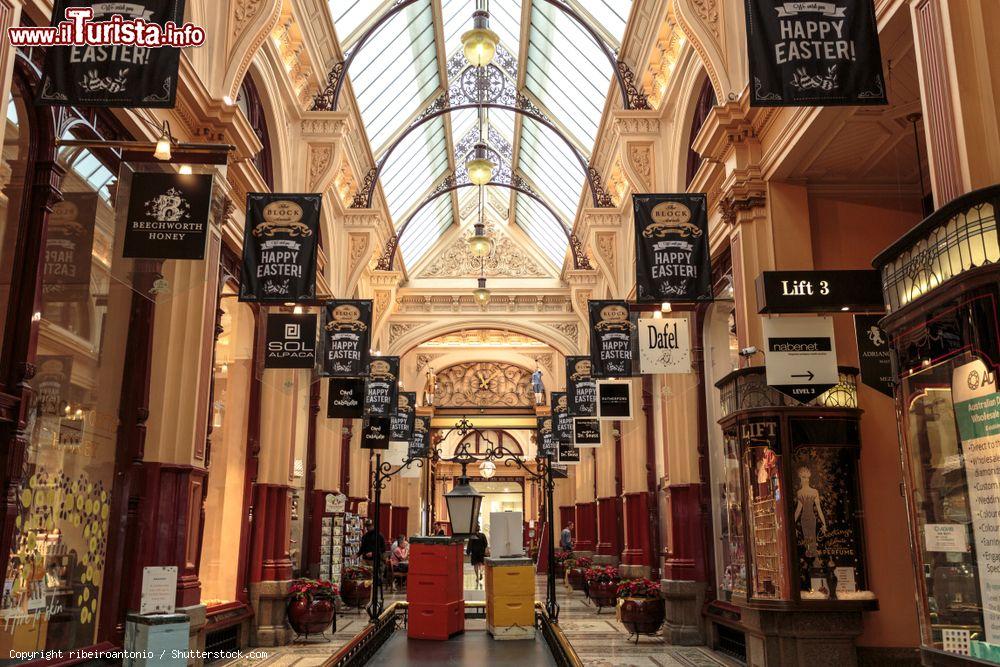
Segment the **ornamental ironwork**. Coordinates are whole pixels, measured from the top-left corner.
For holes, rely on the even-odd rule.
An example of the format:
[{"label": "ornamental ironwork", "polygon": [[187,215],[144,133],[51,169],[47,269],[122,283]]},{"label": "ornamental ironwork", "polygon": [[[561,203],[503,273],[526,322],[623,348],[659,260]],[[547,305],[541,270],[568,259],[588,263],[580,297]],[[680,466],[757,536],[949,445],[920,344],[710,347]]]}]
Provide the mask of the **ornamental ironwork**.
[{"label": "ornamental ironwork", "polygon": [[531,371],[509,363],[491,362],[466,362],[443,369],[438,374],[438,391],[435,397],[435,404],[444,407],[533,407],[534,397],[531,386]]}]

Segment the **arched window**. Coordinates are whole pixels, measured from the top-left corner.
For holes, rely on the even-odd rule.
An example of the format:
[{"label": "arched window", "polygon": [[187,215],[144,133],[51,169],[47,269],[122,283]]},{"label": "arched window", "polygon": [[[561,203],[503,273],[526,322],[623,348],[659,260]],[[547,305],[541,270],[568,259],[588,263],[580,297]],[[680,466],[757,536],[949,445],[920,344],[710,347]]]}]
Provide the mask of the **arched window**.
[{"label": "arched window", "polygon": [[523,449],[515,437],[505,430],[495,429],[478,430],[466,435],[456,448],[456,450],[464,444],[468,443],[470,453],[477,454],[485,454],[487,450],[501,445],[507,450],[518,456],[524,456]]},{"label": "arched window", "polygon": [[271,147],[266,119],[258,90],[249,73],[242,82],[236,101],[237,105],[244,114],[262,145],[262,149],[254,158],[254,163],[266,184],[273,192],[274,186]]},{"label": "arched window", "polygon": [[689,135],[686,180],[686,185],[690,185],[701,165],[702,158],[693,148],[693,143],[701,130],[711,110],[716,104],[717,100],[710,80],[706,77],[699,93],[693,116]]}]

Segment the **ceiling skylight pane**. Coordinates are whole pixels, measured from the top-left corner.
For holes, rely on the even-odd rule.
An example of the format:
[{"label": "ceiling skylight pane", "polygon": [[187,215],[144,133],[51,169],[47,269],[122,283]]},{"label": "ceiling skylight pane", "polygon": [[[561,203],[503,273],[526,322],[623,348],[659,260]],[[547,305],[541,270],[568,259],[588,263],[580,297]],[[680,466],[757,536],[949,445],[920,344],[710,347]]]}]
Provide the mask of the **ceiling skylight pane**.
[{"label": "ceiling skylight pane", "polygon": [[445,139],[443,119],[439,117],[425,123],[408,135],[389,157],[381,176],[382,187],[388,204],[390,215],[396,225],[401,223],[399,216],[415,205],[419,199],[448,168],[447,145]]},{"label": "ceiling skylight pane", "polygon": [[377,152],[399,127],[403,119],[410,118],[440,85],[435,50],[433,19],[430,2],[426,1],[409,6],[380,27],[359,52],[348,71],[372,148]]},{"label": "ceiling skylight pane", "polygon": [[490,0],[489,4],[490,20],[490,27],[500,37],[500,41],[515,58],[519,52],[519,47],[521,16],[521,0]]},{"label": "ceiling skylight pane", "polygon": [[528,236],[554,263],[558,267],[562,266],[568,248],[568,244],[565,231],[559,221],[543,206],[535,200],[523,194],[519,193],[516,198],[516,214],[515,221],[525,232]]},{"label": "ceiling skylight pane", "polygon": [[447,193],[438,197],[427,204],[412,218],[400,240],[400,250],[406,267],[412,267],[419,261],[450,226],[453,221],[451,198]]},{"label": "ceiling skylight pane", "polygon": [[[478,121],[478,114],[476,110],[472,109],[461,109],[453,111],[450,113],[452,126],[452,141],[457,150],[458,145],[469,132],[476,130]],[[456,154],[456,162],[464,162],[466,156]]]},{"label": "ceiling skylight pane", "polygon": [[498,130],[508,143],[512,144],[514,139],[515,113],[513,112],[496,109],[488,109],[488,118],[491,125]]},{"label": "ceiling skylight pane", "polygon": [[573,19],[560,10],[545,3],[534,3],[532,7],[526,75],[526,86],[531,92],[581,144],[587,154],[595,143],[596,135],[613,70],[602,50],[590,35]]},{"label": "ceiling skylight pane", "polygon": [[601,28],[614,38],[617,43],[621,41],[632,5],[632,0],[570,0],[571,4],[575,5],[593,20],[597,27]]},{"label": "ceiling skylight pane", "polygon": [[533,120],[525,118],[522,125],[520,163],[520,169],[539,190],[543,197],[548,200],[565,219],[572,220],[575,216],[584,179],[583,168],[567,145],[550,130]]},{"label": "ceiling skylight pane", "polygon": [[328,4],[338,38],[343,48],[347,49],[349,44],[360,35],[358,28],[371,16],[376,12],[380,14],[385,11],[385,2],[376,3],[369,0],[329,0]]}]

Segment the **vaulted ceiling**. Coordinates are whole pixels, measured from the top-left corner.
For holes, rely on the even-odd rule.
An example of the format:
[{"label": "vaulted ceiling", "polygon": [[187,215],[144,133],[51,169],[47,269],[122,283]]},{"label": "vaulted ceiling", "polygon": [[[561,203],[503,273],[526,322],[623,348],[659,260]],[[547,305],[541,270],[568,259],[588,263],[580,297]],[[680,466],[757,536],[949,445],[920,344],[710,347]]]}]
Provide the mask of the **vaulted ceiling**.
[{"label": "vaulted ceiling", "polygon": [[[604,51],[578,21],[548,0],[477,0],[439,0],[417,0],[382,23],[381,19],[399,0],[329,0],[329,9],[344,53],[355,57],[347,73],[374,157],[381,165],[380,184],[397,234],[401,230],[400,250],[406,269],[431,266],[463,230],[480,218],[508,232],[501,237],[519,240],[518,247],[542,265],[541,274],[559,274],[567,255],[567,235],[577,212],[586,181],[585,167],[593,150],[613,71]],[[557,0],[572,9],[616,53],[632,6],[631,0]],[[479,7],[490,11],[490,28],[501,37],[497,56],[487,68],[473,68],[462,54],[461,34],[472,28],[472,13]],[[464,164],[481,136],[498,163],[493,185],[471,188]],[[472,104],[478,99],[532,110],[531,116],[495,108],[450,108]]]}]

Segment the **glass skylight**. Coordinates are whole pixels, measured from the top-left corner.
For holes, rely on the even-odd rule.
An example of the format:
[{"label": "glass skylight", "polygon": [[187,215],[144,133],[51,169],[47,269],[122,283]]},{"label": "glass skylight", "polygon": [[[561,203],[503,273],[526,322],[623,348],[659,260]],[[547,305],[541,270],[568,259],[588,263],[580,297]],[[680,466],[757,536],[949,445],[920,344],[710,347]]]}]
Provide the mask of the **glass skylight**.
[{"label": "glass skylight", "polygon": [[406,266],[412,268],[430,249],[453,223],[453,214],[450,194],[444,194],[429,202],[412,217],[407,226],[406,233],[400,238],[400,251]]},{"label": "glass skylight", "polygon": [[537,201],[528,196],[518,193],[515,216],[516,222],[552,261],[558,267],[562,266],[568,247],[568,243],[565,231],[557,218]]},{"label": "glass skylight", "polygon": [[401,216],[417,204],[434,183],[441,177],[448,168],[448,152],[443,119],[438,117],[425,123],[406,136],[390,155],[381,175],[381,181],[391,217],[398,227],[401,222]]},{"label": "glass skylight", "polygon": [[532,119],[524,118],[521,137],[520,170],[565,219],[572,220],[575,216],[584,180],[583,167],[566,144],[552,131]]}]

